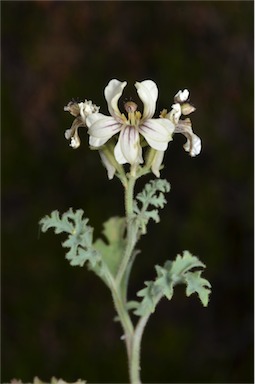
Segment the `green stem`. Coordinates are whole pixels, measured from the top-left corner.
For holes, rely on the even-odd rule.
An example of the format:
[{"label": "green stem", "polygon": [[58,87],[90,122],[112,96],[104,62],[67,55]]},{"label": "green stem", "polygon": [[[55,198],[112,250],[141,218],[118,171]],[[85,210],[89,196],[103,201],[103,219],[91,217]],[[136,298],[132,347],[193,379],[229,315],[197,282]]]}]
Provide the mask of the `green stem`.
[{"label": "green stem", "polygon": [[[148,313],[148,314],[141,317],[140,318],[134,330],[132,341],[131,355],[131,359],[129,360],[130,378],[132,384],[141,384],[140,373],[141,368],[140,367],[141,346],[141,342],[144,330],[149,318],[151,314],[151,312]],[[157,305],[163,296],[161,292],[155,300],[155,306]]]},{"label": "green stem", "polygon": [[112,285],[112,292],[114,304],[120,320],[124,333],[124,338],[126,346],[128,359],[129,370],[130,384],[141,384],[140,373],[140,364],[141,342],[143,333],[148,320],[150,316],[150,313],[147,315],[140,318],[134,330],[134,328],[128,312],[124,303],[122,295],[119,294],[118,288],[115,289]]},{"label": "green stem", "polygon": [[129,361],[129,369],[130,379],[132,384],[141,384],[140,373],[141,368],[140,367],[141,344],[142,337],[145,327],[150,316],[150,314],[147,315],[142,317],[141,317],[137,324],[132,340],[131,357]]},{"label": "green stem", "polygon": [[130,362],[131,356],[131,350],[132,342],[134,331],[133,325],[130,318],[129,314],[123,301],[123,299],[118,289],[119,288],[113,288],[112,291],[112,295],[115,307],[116,310],[120,320],[124,333],[124,338],[126,345],[128,359]]},{"label": "green stem", "polygon": [[122,260],[114,283],[112,286],[112,293],[115,306],[117,312],[124,331],[125,340],[128,358],[130,384],[141,384],[140,373],[140,359],[141,341],[144,330],[150,314],[147,315],[140,318],[135,329],[132,323],[126,304],[126,295],[129,275],[134,256],[134,250],[138,237],[138,228],[134,220],[134,189],[137,178],[146,173],[146,171],[140,171],[139,176],[131,173],[125,180],[124,186],[125,190],[125,208],[127,224],[126,246]]},{"label": "green stem", "polygon": [[133,215],[133,202],[134,188],[136,180],[136,177],[130,175],[128,179],[127,185],[125,189],[125,208],[127,220]]},{"label": "green stem", "polygon": [[132,221],[133,217],[133,201],[134,189],[136,178],[130,175],[127,181],[125,188],[125,207],[127,224],[127,228],[126,247],[123,258],[121,263],[117,274],[116,281],[117,285],[120,285],[123,277],[125,273],[130,259],[134,250],[135,245],[137,241],[137,229],[134,222]]}]

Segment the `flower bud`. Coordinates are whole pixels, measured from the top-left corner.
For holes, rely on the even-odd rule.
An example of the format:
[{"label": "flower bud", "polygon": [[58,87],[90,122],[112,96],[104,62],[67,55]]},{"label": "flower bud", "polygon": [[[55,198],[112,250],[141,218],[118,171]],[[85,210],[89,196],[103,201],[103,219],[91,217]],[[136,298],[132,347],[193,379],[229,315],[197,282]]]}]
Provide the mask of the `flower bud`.
[{"label": "flower bud", "polygon": [[185,103],[181,105],[181,111],[183,115],[187,115],[195,111],[197,109],[194,106],[188,103]]},{"label": "flower bud", "polygon": [[186,101],[188,99],[189,95],[189,91],[186,89],[182,90],[184,91],[179,90],[177,94],[175,95],[174,99],[175,103],[182,103]]},{"label": "flower bud", "polygon": [[80,115],[80,108],[78,103],[76,102],[70,101],[67,106],[64,107],[64,111],[66,111],[71,112],[69,113],[76,117]]}]

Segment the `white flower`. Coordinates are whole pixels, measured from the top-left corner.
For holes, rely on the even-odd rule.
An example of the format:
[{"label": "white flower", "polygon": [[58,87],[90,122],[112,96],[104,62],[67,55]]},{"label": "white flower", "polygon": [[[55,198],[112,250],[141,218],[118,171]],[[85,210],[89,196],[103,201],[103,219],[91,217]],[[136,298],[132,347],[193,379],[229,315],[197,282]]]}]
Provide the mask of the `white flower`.
[{"label": "white flower", "polygon": [[124,88],[128,83],[113,79],[107,85],[104,92],[108,107],[111,117],[97,112],[91,114],[86,117],[86,123],[89,129],[88,132],[90,136],[89,142],[92,147],[101,147],[116,134],[119,133],[118,141],[114,149],[114,155],[118,164],[123,164],[128,163],[132,165],[138,164],[143,162],[142,153],[142,148],[140,142],[140,134],[144,137],[149,145],[156,150],[163,151],[167,150],[168,142],[172,140],[172,136],[175,126],[169,119],[163,118],[153,119],[152,117],[155,113],[158,90],[156,84],[150,80],[146,80],[135,84],[139,96],[144,105],[143,114],[136,110],[137,106],[134,102],[127,102],[125,105],[127,116],[119,111],[118,102]]}]

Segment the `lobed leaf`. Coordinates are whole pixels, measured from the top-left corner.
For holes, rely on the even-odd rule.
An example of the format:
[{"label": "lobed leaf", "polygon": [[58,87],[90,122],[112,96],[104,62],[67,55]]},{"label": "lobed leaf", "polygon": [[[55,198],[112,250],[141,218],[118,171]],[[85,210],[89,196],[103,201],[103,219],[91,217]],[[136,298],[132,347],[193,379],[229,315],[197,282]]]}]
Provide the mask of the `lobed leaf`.
[{"label": "lobed leaf", "polygon": [[205,268],[205,266],[197,257],[192,255],[189,251],[184,251],[182,256],[178,254],[174,261],[167,261],[163,267],[156,265],[156,271],[157,275],[154,281],[149,281],[145,282],[145,287],[137,293],[137,296],[142,297],[142,301],[137,306],[134,313],[139,316],[144,316],[154,312],[156,306],[160,299],[164,296],[169,300],[172,298],[174,290],[174,286],[178,284],[183,283],[187,285],[186,290],[186,294],[188,297],[193,293],[197,293],[203,305],[207,306],[208,304],[211,285],[208,280],[201,278],[202,270],[191,271],[195,268]]},{"label": "lobed leaf", "polygon": [[93,228],[88,225],[88,219],[83,217],[83,210],[75,211],[71,208],[61,216],[58,211],[54,211],[40,220],[39,224],[40,224],[43,232],[46,232],[48,229],[53,228],[55,233],[58,234],[64,232],[68,233],[68,238],[62,244],[62,246],[70,249],[66,254],[66,258],[72,266],[83,266],[87,262],[89,262],[89,267],[93,269],[100,261],[100,256],[93,245]]},{"label": "lobed leaf", "polygon": [[[146,232],[146,227],[150,219],[153,219],[157,224],[160,220],[158,212],[158,208],[163,208],[167,201],[164,196],[164,192],[165,193],[170,191],[170,184],[166,180],[158,179],[156,180],[152,180],[148,183],[144,187],[143,191],[136,196],[136,200],[134,202],[134,210],[136,217],[136,221],[137,221],[142,233],[145,234]],[[157,209],[151,209],[151,207],[155,208]]]},{"label": "lobed leaf", "polygon": [[208,304],[211,285],[208,280],[205,279],[200,276],[202,271],[196,271],[194,272],[188,272],[185,274],[185,278],[187,285],[186,291],[186,295],[189,297],[192,293],[197,293],[202,303],[205,308]]}]

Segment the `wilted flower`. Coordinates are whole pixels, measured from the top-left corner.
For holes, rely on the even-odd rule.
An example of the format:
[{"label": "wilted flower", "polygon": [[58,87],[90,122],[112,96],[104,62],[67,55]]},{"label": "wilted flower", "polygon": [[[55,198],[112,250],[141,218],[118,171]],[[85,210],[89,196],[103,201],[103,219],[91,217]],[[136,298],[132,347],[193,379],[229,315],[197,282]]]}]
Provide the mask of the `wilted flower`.
[{"label": "wilted flower", "polygon": [[70,146],[76,149],[80,146],[80,140],[78,134],[78,128],[81,127],[86,127],[86,117],[91,114],[99,111],[99,107],[95,106],[97,105],[92,104],[92,101],[85,100],[84,102],[80,102],[70,101],[67,106],[63,107],[65,111],[69,111],[72,115],[76,117],[76,118],[73,122],[71,128],[65,131],[65,136],[67,140],[71,139],[71,141]]},{"label": "wilted flower", "polygon": [[184,146],[185,151],[189,152],[192,157],[198,155],[201,151],[201,140],[198,136],[193,133],[191,121],[189,118],[183,119],[185,120],[180,119],[181,115],[187,115],[195,111],[195,107],[188,102],[189,92],[186,88],[185,90],[181,91],[181,90],[176,94],[174,98],[175,104],[172,105],[172,109],[168,114],[165,109],[160,115],[165,118],[169,118],[175,125],[174,133],[181,133],[188,139]]}]

